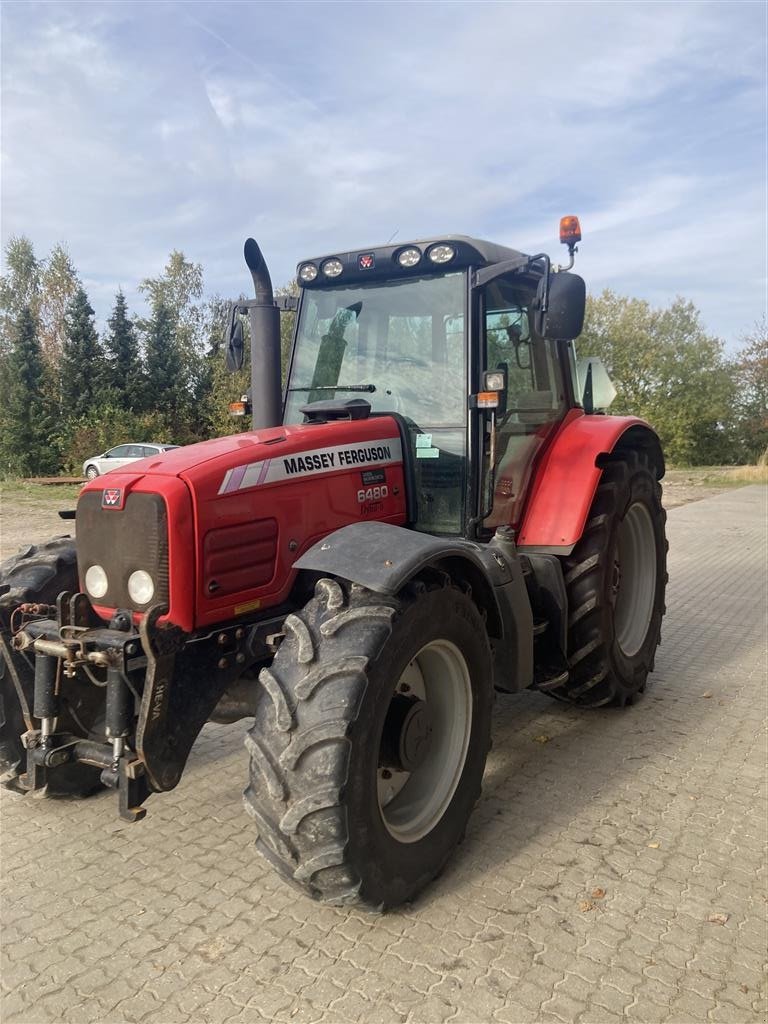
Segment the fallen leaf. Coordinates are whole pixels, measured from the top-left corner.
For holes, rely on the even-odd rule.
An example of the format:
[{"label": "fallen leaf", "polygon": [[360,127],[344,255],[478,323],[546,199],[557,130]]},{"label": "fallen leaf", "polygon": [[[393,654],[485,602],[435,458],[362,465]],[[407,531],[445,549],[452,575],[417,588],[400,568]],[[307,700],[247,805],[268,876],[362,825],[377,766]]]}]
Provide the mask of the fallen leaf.
[{"label": "fallen leaf", "polygon": [[534,737],[534,741],[541,744],[544,744],[550,741],[551,737],[546,734],[541,734],[541,735]]},{"label": "fallen leaf", "polygon": [[700,695],[704,698],[708,699],[712,698],[713,695],[711,691],[706,691]]},{"label": "fallen leaf", "polygon": [[651,842],[647,844],[648,848],[655,849],[661,848],[660,847],[661,843],[657,842]]},{"label": "fallen leaf", "polygon": [[710,923],[717,924],[722,926],[725,925],[728,920],[730,915],[721,913],[714,913],[709,915],[706,920]]},{"label": "fallen leaf", "polygon": [[595,904],[590,900],[586,900],[579,901],[578,908],[580,912],[584,913],[589,912],[595,909]]},{"label": "fallen leaf", "polygon": [[597,887],[592,890],[591,897],[594,899],[603,899],[606,894],[606,890],[600,887]]},{"label": "fallen leaf", "polygon": [[739,987],[741,991],[745,994],[749,992],[749,989],[747,985],[742,983]]}]

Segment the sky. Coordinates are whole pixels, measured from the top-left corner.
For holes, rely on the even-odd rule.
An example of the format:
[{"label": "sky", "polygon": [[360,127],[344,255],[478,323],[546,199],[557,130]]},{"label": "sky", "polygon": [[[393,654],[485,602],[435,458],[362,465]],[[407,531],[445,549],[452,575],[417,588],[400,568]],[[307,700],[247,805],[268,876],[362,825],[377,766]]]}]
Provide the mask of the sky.
[{"label": "sky", "polygon": [[102,323],[121,286],[134,313],[144,311],[137,283],[160,272],[173,248],[204,266],[206,291],[233,298],[251,287],[242,256],[243,239],[254,235],[266,255],[275,285],[290,281],[300,260],[316,255],[441,234],[468,234],[564,261],[557,234],[561,215],[579,214],[584,236],[575,266],[594,295],[606,288],[665,307],[680,294],[699,308],[704,327],[733,349],[766,311],[766,176],[767,4],[758,2],[529,2],[210,3],[40,3],[3,1],[1,21],[0,209],[3,247],[12,235],[27,234],[42,257],[59,241],[67,246]]}]

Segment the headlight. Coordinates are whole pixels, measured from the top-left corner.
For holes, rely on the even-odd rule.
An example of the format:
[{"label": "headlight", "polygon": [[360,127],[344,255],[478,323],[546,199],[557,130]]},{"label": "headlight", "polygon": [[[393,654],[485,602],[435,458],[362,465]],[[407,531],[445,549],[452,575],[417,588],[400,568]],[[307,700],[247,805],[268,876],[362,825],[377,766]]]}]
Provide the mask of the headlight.
[{"label": "headlight", "polygon": [[307,263],[300,267],[298,277],[305,282],[311,282],[315,280],[318,274],[318,270],[317,266],[311,263]]},{"label": "headlight", "polygon": [[418,264],[421,258],[421,251],[415,247],[410,247],[401,251],[397,257],[397,261],[401,267],[407,268],[412,267]]},{"label": "headlight", "polygon": [[149,603],[154,595],[155,587],[151,576],[145,570],[137,570],[132,573],[128,580],[128,592],[131,599],[135,604],[144,605]]},{"label": "headlight", "polygon": [[328,277],[338,277],[343,271],[343,265],[341,261],[335,258],[327,260],[323,263],[322,268],[323,274]]},{"label": "headlight", "polygon": [[490,371],[485,373],[484,378],[484,386],[483,390],[488,391],[503,391],[505,386],[505,376],[503,372],[499,371]]},{"label": "headlight", "polygon": [[85,587],[89,595],[95,599],[100,599],[106,594],[109,586],[106,572],[102,566],[95,564],[88,568],[85,575]]},{"label": "headlight", "polygon": [[438,264],[444,264],[449,262],[456,256],[456,250],[451,246],[447,244],[439,244],[431,247],[427,255],[431,261]]}]

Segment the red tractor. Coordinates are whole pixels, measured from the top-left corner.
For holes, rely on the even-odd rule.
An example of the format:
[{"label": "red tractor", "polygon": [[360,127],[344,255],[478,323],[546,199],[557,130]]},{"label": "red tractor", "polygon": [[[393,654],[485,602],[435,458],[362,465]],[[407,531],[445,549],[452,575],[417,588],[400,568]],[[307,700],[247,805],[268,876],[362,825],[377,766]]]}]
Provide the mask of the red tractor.
[{"label": "red tractor", "polygon": [[568,267],[469,237],[451,236],[335,254],[300,263],[295,337],[285,392],[281,393],[279,355],[280,308],[258,245],[249,239],[244,249],[257,297],[232,307],[227,360],[236,367],[243,359],[242,314],[250,315],[253,430],[167,452],[86,484],[77,504],[77,545],[67,537],[30,547],[1,566],[0,750],[9,783],[28,792],[81,795],[104,786],[115,788],[123,818],[140,819],[147,796],[175,788],[203,724],[253,717],[246,741],[251,767],[244,801],[257,827],[257,848],[280,873],[318,900],[386,909],[410,899],[441,870],[463,835],[479,792],[490,741],[494,689],[510,694],[531,687],[582,707],[630,704],[645,688],[660,636],[666,578],[665,520],[659,482],[665,467],[658,437],[644,421],[597,413],[591,371],[579,382],[573,341],[582,330],[585,282],[569,271],[580,235],[577,218],[565,218],[560,232],[572,255]]}]

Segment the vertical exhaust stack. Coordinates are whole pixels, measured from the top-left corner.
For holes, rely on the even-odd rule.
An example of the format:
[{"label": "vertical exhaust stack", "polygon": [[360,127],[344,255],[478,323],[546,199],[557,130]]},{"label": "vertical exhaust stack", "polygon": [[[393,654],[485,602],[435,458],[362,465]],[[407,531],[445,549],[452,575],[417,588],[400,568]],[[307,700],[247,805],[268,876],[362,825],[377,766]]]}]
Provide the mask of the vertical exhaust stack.
[{"label": "vertical exhaust stack", "polygon": [[282,400],[280,346],[280,313],[274,302],[271,278],[263,256],[255,239],[247,238],[244,247],[244,258],[252,276],[255,292],[255,301],[248,303],[250,325],[252,429],[278,426],[282,421]]}]

